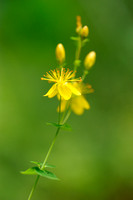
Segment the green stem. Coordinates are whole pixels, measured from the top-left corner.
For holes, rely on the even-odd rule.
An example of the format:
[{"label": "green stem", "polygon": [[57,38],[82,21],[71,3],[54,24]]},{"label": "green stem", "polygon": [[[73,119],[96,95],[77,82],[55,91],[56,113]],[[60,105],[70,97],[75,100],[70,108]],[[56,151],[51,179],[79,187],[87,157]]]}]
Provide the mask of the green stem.
[{"label": "green stem", "polygon": [[89,70],[84,70],[81,80],[82,79],[83,82],[89,72],[87,71]]},{"label": "green stem", "polygon": [[69,109],[62,123],[63,124],[65,124],[69,117],[71,113],[71,109]]},{"label": "green stem", "polygon": [[61,97],[60,95],[59,106],[59,110],[58,121],[58,125],[60,125],[61,121]]},{"label": "green stem", "polygon": [[[41,167],[41,169],[42,171],[45,167],[45,165],[51,152],[54,145],[57,137],[60,130],[60,127],[58,127],[56,133],[50,146],[46,156],[43,163]],[[40,177],[39,175],[38,175],[33,186],[29,195],[28,200],[31,200],[33,193],[34,192]],[[60,98],[59,105],[59,110],[58,123],[60,126],[60,121],[61,107],[61,96]]]},{"label": "green stem", "polygon": [[42,171],[45,167],[45,165],[47,161],[52,149],[54,145],[58,134],[60,130],[60,127],[58,127],[54,138],[49,149],[47,154],[42,165],[41,169]]},{"label": "green stem", "polygon": [[38,175],[33,186],[29,196],[28,199],[29,200],[30,200],[35,189],[37,184],[40,177],[39,175]]},{"label": "green stem", "polygon": [[66,104],[65,109],[62,116],[61,120],[61,124],[65,124],[63,122],[67,111],[70,105],[70,100],[68,100]]},{"label": "green stem", "polygon": [[77,47],[75,58],[75,60],[78,60],[80,56],[81,49],[82,43],[80,35],[79,37]]},{"label": "green stem", "polygon": [[78,66],[79,66],[79,61],[78,63],[79,59],[82,45],[82,41],[80,35],[77,42],[77,47],[75,57],[74,67],[74,71],[76,71]]}]

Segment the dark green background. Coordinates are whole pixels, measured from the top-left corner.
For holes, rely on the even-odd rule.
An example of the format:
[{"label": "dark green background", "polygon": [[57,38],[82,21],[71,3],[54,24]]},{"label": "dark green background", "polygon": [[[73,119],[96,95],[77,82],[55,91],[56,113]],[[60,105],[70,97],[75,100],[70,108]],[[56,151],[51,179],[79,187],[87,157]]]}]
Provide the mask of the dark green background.
[{"label": "dark green background", "polygon": [[88,97],[91,107],[90,111],[86,111],[82,116],[71,115],[69,123],[73,128],[73,132],[62,131],[60,134],[55,146],[49,159],[49,163],[56,165],[55,174],[62,180],[57,182],[41,178],[33,197],[33,200],[53,199],[58,200],[129,200],[133,199],[133,92],[133,5],[132,1],[126,0],[70,0],[64,1],[58,0],[54,1],[36,0],[1,0],[0,3],[0,200],[26,200],[35,178],[36,177],[20,175],[20,171],[32,166],[29,162],[30,160],[43,161],[55,131],[54,127],[46,126],[46,122],[55,122],[57,118],[56,108],[58,103],[56,98],[52,99],[44,98],[43,95],[47,91],[50,86],[47,82],[39,80],[41,76],[47,71],[56,67],[55,50],[56,45],[61,42],[65,45],[67,62],[71,68],[73,63],[75,51],[75,47],[69,36],[75,36],[75,24],[77,15],[81,15],[83,24],[89,26],[90,30],[90,42],[83,50],[81,54],[82,61],[89,50],[95,50],[97,53],[97,61],[86,81],[92,84],[96,92]]}]

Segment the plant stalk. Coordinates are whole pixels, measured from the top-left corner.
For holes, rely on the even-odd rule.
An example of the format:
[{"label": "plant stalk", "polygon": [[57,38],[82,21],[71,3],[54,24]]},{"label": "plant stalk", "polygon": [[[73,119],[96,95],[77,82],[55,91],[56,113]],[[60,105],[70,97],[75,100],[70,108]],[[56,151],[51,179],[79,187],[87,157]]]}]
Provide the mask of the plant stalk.
[{"label": "plant stalk", "polygon": [[74,67],[74,71],[76,71],[78,66],[79,66],[79,63],[77,62],[79,59],[82,45],[82,41],[80,36],[79,36],[77,44],[77,47],[75,57]]},{"label": "plant stalk", "polygon": [[[59,133],[60,129],[60,127],[58,127],[56,133],[50,146],[46,156],[43,163],[41,167],[41,169],[42,171],[45,167],[45,165],[51,152],[54,145],[57,137]],[[40,177],[39,175],[38,175],[33,186],[29,195],[28,200],[31,200],[33,193],[35,190]],[[59,107],[59,112],[58,121],[58,125],[60,125],[60,121],[61,109],[61,98],[60,96]]]}]

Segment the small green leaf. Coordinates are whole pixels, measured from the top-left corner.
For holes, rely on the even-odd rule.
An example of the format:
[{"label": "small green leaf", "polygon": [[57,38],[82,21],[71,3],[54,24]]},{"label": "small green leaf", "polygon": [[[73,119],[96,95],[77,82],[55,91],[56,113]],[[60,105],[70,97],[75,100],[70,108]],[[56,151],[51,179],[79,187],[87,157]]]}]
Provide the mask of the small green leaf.
[{"label": "small green leaf", "polygon": [[49,178],[47,179],[59,180],[56,176],[56,175],[51,172],[50,172],[46,170],[40,170],[37,166],[35,169],[37,174],[43,177]]},{"label": "small green leaf", "polygon": [[46,163],[45,166],[45,168],[55,168],[57,166],[49,164]]},{"label": "small green leaf", "polygon": [[71,126],[67,124],[61,124],[53,123],[49,122],[51,123],[47,123],[47,125],[51,125],[59,128],[60,126],[60,128],[70,130],[68,131],[72,130]]},{"label": "small green leaf", "polygon": [[86,43],[90,41],[87,37],[86,40],[85,38],[82,42],[82,47],[85,46]]},{"label": "small green leaf", "polygon": [[35,164],[39,167],[43,166],[42,165],[42,162],[30,161],[31,163]]},{"label": "small green leaf", "polygon": [[37,175],[35,168],[36,167],[31,167],[33,168],[30,168],[25,171],[21,171],[21,174],[30,175]]},{"label": "small green leaf", "polygon": [[74,36],[70,37],[70,39],[76,41],[80,39],[77,37],[72,37]]},{"label": "small green leaf", "polygon": [[56,123],[48,122],[47,125],[51,125],[57,127],[62,127],[64,125],[60,124],[60,125]]},{"label": "small green leaf", "polygon": [[69,131],[72,130],[71,126],[67,124],[64,124],[63,128],[69,130]]},{"label": "small green leaf", "polygon": [[[30,161],[31,163],[36,164],[39,168],[44,164],[42,162]],[[46,163],[44,168],[55,168],[57,166],[53,165]]]}]

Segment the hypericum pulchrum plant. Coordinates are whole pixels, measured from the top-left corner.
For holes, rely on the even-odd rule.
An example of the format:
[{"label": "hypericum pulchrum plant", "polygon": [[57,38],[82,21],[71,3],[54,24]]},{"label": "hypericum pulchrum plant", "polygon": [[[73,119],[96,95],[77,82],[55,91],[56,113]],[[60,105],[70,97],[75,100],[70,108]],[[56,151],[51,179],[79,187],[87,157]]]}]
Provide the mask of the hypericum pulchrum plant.
[{"label": "hypericum pulchrum plant", "polygon": [[49,90],[44,96],[48,96],[48,98],[54,98],[56,95],[59,101],[59,104],[57,108],[58,116],[58,123],[47,123],[56,127],[56,132],[50,147],[43,162],[36,162],[32,161],[36,166],[30,168],[25,171],[21,172],[22,174],[31,175],[35,175],[37,176],[34,184],[29,195],[28,200],[31,200],[32,196],[40,177],[43,177],[55,180],[60,180],[50,171],[46,169],[55,167],[47,163],[48,158],[50,154],[60,130],[64,128],[70,128],[70,126],[66,123],[72,111],[76,114],[79,115],[83,114],[84,110],[89,110],[90,106],[88,102],[85,97],[85,95],[93,92],[91,85],[84,83],[84,81],[89,71],[94,64],[96,59],[96,54],[94,50],[88,53],[84,60],[84,65],[82,77],[78,78],[76,76],[76,71],[81,65],[80,55],[82,47],[88,42],[89,28],[86,26],[82,27],[81,21],[81,17],[77,15],[77,25],[76,29],[77,37],[71,37],[71,39],[75,41],[76,45],[76,51],[73,69],[71,72],[68,67],[66,70],[65,57],[65,49],[61,43],[57,45],[55,53],[56,53],[56,58],[58,62],[58,66],[56,69],[48,71],[41,80],[45,80],[53,84]]}]

